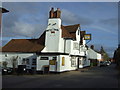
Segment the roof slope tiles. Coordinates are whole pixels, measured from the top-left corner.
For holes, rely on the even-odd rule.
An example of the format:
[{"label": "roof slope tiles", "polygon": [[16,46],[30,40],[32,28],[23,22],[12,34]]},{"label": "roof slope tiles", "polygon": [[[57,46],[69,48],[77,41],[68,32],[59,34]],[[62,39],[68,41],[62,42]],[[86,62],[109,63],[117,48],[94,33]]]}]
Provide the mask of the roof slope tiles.
[{"label": "roof slope tiles", "polygon": [[79,26],[80,28],[80,24],[74,24],[76,25],[63,26],[61,26],[62,32],[62,38],[71,38],[75,40],[76,40],[76,32],[78,29]]},{"label": "roof slope tiles", "polygon": [[39,37],[41,38],[35,39],[13,39],[6,44],[2,49],[2,52],[38,52],[42,51],[45,46],[44,47],[45,43],[44,45],[45,41],[45,32]]}]

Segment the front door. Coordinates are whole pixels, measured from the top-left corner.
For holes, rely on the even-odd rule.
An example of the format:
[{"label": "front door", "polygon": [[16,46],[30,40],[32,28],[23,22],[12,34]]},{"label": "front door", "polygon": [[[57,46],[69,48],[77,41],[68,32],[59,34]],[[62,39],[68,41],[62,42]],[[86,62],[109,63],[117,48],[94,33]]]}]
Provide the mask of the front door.
[{"label": "front door", "polygon": [[79,57],[77,60],[77,69],[79,69]]}]

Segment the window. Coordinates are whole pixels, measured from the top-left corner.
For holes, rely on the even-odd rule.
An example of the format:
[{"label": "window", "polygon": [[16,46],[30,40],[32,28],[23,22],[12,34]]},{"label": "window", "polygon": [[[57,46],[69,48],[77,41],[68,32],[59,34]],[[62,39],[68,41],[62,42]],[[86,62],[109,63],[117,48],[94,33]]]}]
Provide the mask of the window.
[{"label": "window", "polygon": [[62,57],[62,66],[66,65],[65,64],[65,57]]},{"label": "window", "polygon": [[79,60],[79,65],[82,65],[83,57],[80,57]]},{"label": "window", "polygon": [[36,65],[36,58],[33,58],[32,61],[32,65]]},{"label": "window", "polygon": [[74,47],[73,48],[74,50],[78,50],[79,48],[79,46],[77,42],[74,42]]},{"label": "window", "polygon": [[57,60],[57,57],[53,57],[52,60]]},{"label": "window", "polygon": [[22,64],[29,64],[29,59],[28,58],[24,58],[23,57]]},{"label": "window", "polygon": [[24,58],[23,57],[22,64],[26,64],[26,59]]},{"label": "window", "polygon": [[79,65],[83,64],[82,63],[81,59],[80,61],[79,59]]},{"label": "window", "polygon": [[32,70],[35,70],[36,68],[37,67],[32,67]]},{"label": "window", "polygon": [[46,57],[41,57],[40,60],[48,60],[50,58]]},{"label": "window", "polygon": [[76,66],[76,57],[71,57],[71,66],[74,67]]},{"label": "window", "polygon": [[26,64],[29,64],[29,59],[26,59]]}]

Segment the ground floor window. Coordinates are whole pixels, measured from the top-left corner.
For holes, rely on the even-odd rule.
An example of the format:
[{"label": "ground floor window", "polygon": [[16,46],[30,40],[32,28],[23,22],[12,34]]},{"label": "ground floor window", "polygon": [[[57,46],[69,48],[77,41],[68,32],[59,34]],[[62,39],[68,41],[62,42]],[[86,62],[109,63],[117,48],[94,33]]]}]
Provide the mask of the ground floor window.
[{"label": "ground floor window", "polygon": [[71,66],[74,67],[76,66],[76,57],[71,57]]},{"label": "ground floor window", "polygon": [[83,65],[82,64],[83,57],[80,57],[79,60],[79,65]]},{"label": "ground floor window", "polygon": [[62,57],[62,66],[66,65],[65,64],[65,57]]},{"label": "ground floor window", "polygon": [[80,61],[79,59],[79,65],[83,64],[82,63],[81,59]]},{"label": "ground floor window", "polygon": [[57,57],[53,57],[52,60],[57,60]]},{"label": "ground floor window", "polygon": [[32,61],[32,65],[36,65],[36,58],[33,58]]},{"label": "ground floor window", "polygon": [[28,58],[24,58],[23,57],[22,64],[29,64],[29,59]]}]

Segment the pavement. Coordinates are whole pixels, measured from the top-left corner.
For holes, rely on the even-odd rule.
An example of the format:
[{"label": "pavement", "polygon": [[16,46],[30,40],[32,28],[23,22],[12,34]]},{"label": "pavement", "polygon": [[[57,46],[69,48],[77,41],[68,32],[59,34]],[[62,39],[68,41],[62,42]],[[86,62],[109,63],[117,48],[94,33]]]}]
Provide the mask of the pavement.
[{"label": "pavement", "polygon": [[102,67],[97,67],[99,66],[93,67],[89,67],[75,71],[64,72],[59,74],[53,74],[55,73],[42,75],[41,74],[29,75],[22,75],[16,76],[18,75],[4,75],[2,78],[3,82],[2,83],[3,88],[119,88],[120,83],[119,82],[119,76],[118,71],[115,67],[115,64],[111,64],[110,66]]}]

